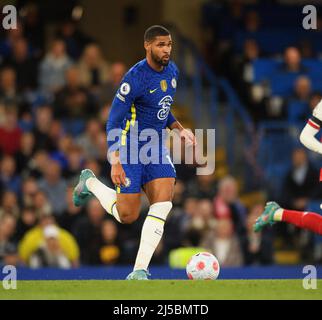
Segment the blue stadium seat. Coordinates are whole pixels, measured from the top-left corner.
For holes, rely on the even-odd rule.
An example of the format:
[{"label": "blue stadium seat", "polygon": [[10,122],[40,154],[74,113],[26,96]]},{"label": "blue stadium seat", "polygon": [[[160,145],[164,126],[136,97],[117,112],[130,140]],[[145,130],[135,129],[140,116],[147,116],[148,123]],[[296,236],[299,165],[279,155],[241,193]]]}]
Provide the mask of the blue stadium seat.
[{"label": "blue stadium seat", "polygon": [[300,120],[307,119],[310,115],[310,110],[308,102],[296,101],[292,101],[288,104],[287,109],[287,115],[289,122],[294,123],[295,123]]},{"label": "blue stadium seat", "polygon": [[281,64],[281,62],[276,60],[270,59],[266,59],[262,58],[254,61],[253,63],[254,77],[253,82],[255,83],[260,82],[264,80],[269,78],[270,76],[276,72]]},{"label": "blue stadium seat", "polygon": [[274,95],[285,97],[287,97],[291,95],[294,89],[295,80],[300,76],[300,73],[292,73],[280,72],[273,75],[270,80],[271,90],[271,94]]},{"label": "blue stadium seat", "polygon": [[310,74],[311,73],[315,73],[322,74],[322,62],[321,60],[313,59],[303,59],[302,63],[304,67],[308,68]]},{"label": "blue stadium seat", "polygon": [[265,183],[272,197],[279,197],[281,191],[283,179],[280,179],[285,176],[291,166],[291,155],[297,142],[291,134],[287,127],[289,127],[287,122],[267,121],[260,124],[259,129],[261,140],[260,138],[257,160],[265,174]]}]

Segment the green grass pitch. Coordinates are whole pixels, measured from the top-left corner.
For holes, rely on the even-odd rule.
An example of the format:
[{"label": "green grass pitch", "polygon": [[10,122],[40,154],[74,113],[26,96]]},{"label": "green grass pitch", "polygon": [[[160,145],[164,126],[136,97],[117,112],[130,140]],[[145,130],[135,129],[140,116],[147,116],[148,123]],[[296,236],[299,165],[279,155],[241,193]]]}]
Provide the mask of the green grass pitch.
[{"label": "green grass pitch", "polygon": [[230,299],[275,299],[279,300],[284,299],[318,299],[322,300],[322,280],[318,280],[316,289],[305,290],[302,284],[302,280],[227,280],[205,281],[177,280],[128,281],[120,280],[95,280],[47,281],[44,280],[40,281],[18,281],[16,290],[6,290],[0,285],[0,300],[7,299],[45,299],[66,300],[71,299],[118,300],[147,299],[156,300],[175,299],[184,300],[195,299],[199,300]]}]

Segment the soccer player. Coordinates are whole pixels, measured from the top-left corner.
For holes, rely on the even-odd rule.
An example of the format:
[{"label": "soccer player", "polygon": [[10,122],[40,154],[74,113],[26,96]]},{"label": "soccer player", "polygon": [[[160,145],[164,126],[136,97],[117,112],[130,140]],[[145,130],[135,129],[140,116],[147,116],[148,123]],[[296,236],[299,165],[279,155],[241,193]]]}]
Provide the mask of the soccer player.
[{"label": "soccer player", "polygon": [[[99,181],[89,169],[85,169],[81,173],[79,182],[74,191],[73,197],[75,206],[84,205],[91,196],[95,195],[105,210],[121,223],[130,224],[137,220],[140,210],[141,188],[145,193],[150,203],[150,207],[142,229],[140,244],[133,271],[127,276],[127,280],[148,280],[148,267],[154,252],[160,241],[163,234],[164,224],[171,209],[176,173],[164,142],[162,133],[165,128],[176,129],[182,139],[190,146],[196,145],[196,139],[190,130],[184,129],[171,113],[170,108],[176,91],[178,76],[178,70],[176,66],[170,59],[172,44],[170,32],[162,26],[155,25],[147,29],[144,35],[144,47],[146,51],[146,58],[136,64],[126,73],[114,98],[106,128],[108,140],[108,153],[111,164],[111,178],[116,187],[116,191],[108,187]],[[149,142],[155,156],[151,156],[152,162],[148,163],[148,155],[134,162],[131,156],[136,159],[135,154],[140,154]],[[137,137],[147,129],[157,133],[157,141],[137,141]],[[112,137],[115,130],[122,133],[117,141]],[[138,131],[136,136],[134,128]]]},{"label": "soccer player", "polygon": [[[265,207],[265,209],[261,216],[257,219],[254,225],[254,230],[257,232],[267,225],[272,225],[277,222],[281,221],[293,224],[300,228],[307,229],[316,233],[322,235],[322,216],[313,212],[305,212],[283,209],[275,202],[268,202]],[[315,135],[319,132],[322,125],[322,99],[314,109],[312,117],[308,121],[301,133],[300,138],[301,143],[309,149],[315,152],[322,154],[322,143],[316,139]],[[320,181],[322,181],[322,170],[321,168],[320,177]]]}]

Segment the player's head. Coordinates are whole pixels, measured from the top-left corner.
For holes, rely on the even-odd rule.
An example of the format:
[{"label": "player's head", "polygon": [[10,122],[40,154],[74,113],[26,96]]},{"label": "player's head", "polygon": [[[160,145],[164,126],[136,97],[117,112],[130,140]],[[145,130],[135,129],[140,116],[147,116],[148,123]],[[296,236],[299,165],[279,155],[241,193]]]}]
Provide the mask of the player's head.
[{"label": "player's head", "polygon": [[155,63],[161,66],[167,66],[170,60],[170,56],[172,48],[172,41],[170,33],[165,27],[159,25],[155,25],[150,27],[145,31],[144,38],[144,46],[146,50],[147,54],[153,61]]}]

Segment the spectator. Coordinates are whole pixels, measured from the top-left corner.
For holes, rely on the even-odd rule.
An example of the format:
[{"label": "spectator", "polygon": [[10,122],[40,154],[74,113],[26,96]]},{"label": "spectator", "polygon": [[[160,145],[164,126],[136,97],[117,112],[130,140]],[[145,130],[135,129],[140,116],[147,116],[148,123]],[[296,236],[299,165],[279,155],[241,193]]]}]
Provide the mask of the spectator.
[{"label": "spectator", "polygon": [[[107,161],[106,160],[107,150],[106,137],[106,133],[102,131],[103,132],[100,132],[97,138],[96,143],[97,150],[99,151],[98,155],[97,160],[102,168],[110,168],[110,164],[106,165]],[[109,170],[108,172],[110,172]]]},{"label": "spectator", "polygon": [[44,23],[39,6],[35,3],[29,2],[24,7],[24,33],[29,42],[32,46],[34,55],[38,57],[42,53],[44,46],[45,27]]},{"label": "spectator", "polygon": [[36,144],[35,148],[37,150],[41,149],[51,151],[55,150],[57,141],[53,141],[50,136],[50,132],[51,126],[53,122],[53,114],[52,110],[50,106],[45,105],[41,107],[37,108],[36,112],[35,127],[33,130],[33,133],[35,137]]},{"label": "spectator", "polygon": [[76,139],[77,144],[83,148],[85,155],[86,158],[98,158],[99,154],[99,151],[97,146],[97,142],[99,135],[103,132],[102,127],[100,123],[97,119],[90,119],[87,123],[85,132]]},{"label": "spectator", "polygon": [[8,57],[4,63],[6,65],[8,65],[14,69],[16,74],[16,82],[19,89],[23,91],[27,90],[36,89],[37,85],[38,64],[36,60],[29,56],[28,48],[28,43],[25,38],[21,38],[16,40],[13,44],[13,50],[12,55]]},{"label": "spectator", "polygon": [[254,233],[253,226],[257,218],[260,216],[264,209],[264,206],[261,204],[256,204],[251,208],[249,213],[247,217],[247,226],[248,248],[247,254],[244,258],[245,264],[256,264],[265,265],[273,263],[273,242],[272,231],[266,227],[262,232]]},{"label": "spectator", "polygon": [[13,157],[8,155],[3,157],[0,163],[0,183],[6,189],[10,191],[12,191],[18,195],[20,194],[21,190],[21,178],[17,175],[16,174],[16,165],[15,161]]},{"label": "spectator", "polygon": [[[67,190],[67,186],[66,181],[62,178],[61,173],[61,169],[59,165],[56,161],[52,160],[48,162],[44,172],[44,178],[39,181],[39,188],[47,194],[49,202],[55,215],[60,215],[66,209],[66,205],[65,196]],[[57,199],[61,199],[58,202]]]},{"label": "spectator", "polygon": [[18,201],[17,197],[15,193],[11,191],[5,191],[2,195],[1,199],[0,214],[0,218],[5,215],[11,215],[16,218],[18,218],[20,214],[20,209],[18,205]]},{"label": "spectator", "polygon": [[101,106],[101,107],[98,114],[98,119],[103,127],[104,126],[106,125],[106,119],[108,119],[111,108],[111,104],[106,103],[105,105]]},{"label": "spectator", "polygon": [[22,187],[22,206],[27,207],[33,207],[35,204],[35,197],[39,189],[36,179],[33,177],[31,176],[23,180]]},{"label": "spectator", "polygon": [[172,203],[173,201],[173,207],[177,207],[182,208],[183,206],[184,201],[185,191],[186,190],[185,185],[183,181],[177,178],[174,190],[173,198]]},{"label": "spectator", "polygon": [[234,226],[232,220],[228,218],[218,219],[214,228],[207,232],[201,242],[201,246],[204,247],[212,253],[217,257],[219,262],[222,267],[237,267],[243,265],[243,256],[242,252],[237,235],[234,232]]},{"label": "spectator", "polygon": [[65,85],[65,72],[72,64],[71,60],[66,53],[65,44],[61,39],[55,39],[52,43],[49,51],[41,62],[40,66],[39,77],[39,82],[41,90],[45,93],[49,93],[53,94]]},{"label": "spectator", "polygon": [[26,265],[30,265],[31,258],[44,243],[47,235],[48,239],[48,231],[47,227],[51,227],[55,226],[57,229],[57,236],[61,250],[73,267],[77,267],[79,262],[79,248],[73,236],[67,231],[57,226],[53,215],[47,214],[42,214],[39,219],[38,225],[33,228],[25,234],[23,238],[19,243],[18,249],[20,258]]},{"label": "spectator", "polygon": [[71,268],[72,264],[69,260],[67,256],[61,247],[59,240],[59,229],[54,225],[47,225],[43,230],[44,242],[40,244],[37,250],[32,254],[30,258],[29,265],[32,268],[50,267],[67,269]]},{"label": "spectator", "polygon": [[80,119],[96,113],[97,107],[92,97],[87,89],[81,85],[79,72],[76,67],[70,67],[66,72],[66,83],[57,93],[55,99],[55,113],[57,117],[65,119]]},{"label": "spectator", "polygon": [[246,218],[246,210],[239,200],[238,187],[236,179],[230,176],[227,176],[220,180],[218,187],[218,192],[214,200],[214,214],[217,219],[225,218],[229,218],[231,219],[240,226],[244,225]]},{"label": "spectator", "polygon": [[313,92],[311,96],[309,101],[310,113],[312,113],[314,109],[321,100],[322,98],[322,94],[319,92]]},{"label": "spectator", "polygon": [[280,201],[282,206],[283,207],[295,210],[305,211],[308,201],[313,198],[317,189],[318,191],[318,172],[312,165],[309,161],[306,152],[303,148],[297,148],[293,151],[292,158],[292,167],[287,173],[284,179],[283,184],[281,199]]},{"label": "spectator", "polygon": [[246,39],[244,43],[244,48],[243,55],[241,56],[239,62],[238,60],[237,65],[236,72],[238,68],[240,70],[239,71],[242,76],[242,80],[246,82],[246,83],[250,83],[253,79],[253,75],[252,62],[253,62],[260,57],[260,49],[257,42],[255,40],[251,39]]},{"label": "spectator", "polygon": [[213,216],[213,206],[211,201],[207,199],[203,199],[199,200],[192,198],[188,198],[185,203],[185,211],[188,215],[188,218],[182,221],[184,226],[184,233],[183,246],[197,246],[199,245],[203,235],[208,229],[212,227],[214,221]]},{"label": "spectator", "polygon": [[72,20],[67,20],[60,24],[59,23],[59,28],[57,32],[57,36],[62,39],[65,43],[67,52],[74,60],[78,60],[82,53],[85,46],[93,40],[89,37],[79,29],[76,21]]},{"label": "spectator", "polygon": [[313,48],[312,43],[311,41],[307,39],[304,39],[300,41],[299,46],[300,53],[303,59],[312,59],[316,58],[316,55]]},{"label": "spectator", "polygon": [[238,93],[245,105],[250,111],[254,117],[254,119],[258,119],[261,115],[260,113],[261,109],[260,102],[265,94],[265,89],[264,85],[260,84],[252,84],[254,76],[253,62],[260,57],[260,49],[257,42],[252,39],[246,39],[244,43],[242,55],[236,57],[232,64],[230,64],[229,74],[229,78],[235,86]]},{"label": "spectator", "polygon": [[16,220],[14,216],[7,214],[0,217],[0,265],[17,265],[19,260],[18,258],[16,246],[12,239],[15,232]]},{"label": "spectator", "polygon": [[32,158],[35,152],[35,138],[33,133],[31,132],[24,132],[21,137],[21,141],[19,150],[16,152],[15,156],[17,167],[17,172],[23,176],[27,174],[28,174],[27,165],[28,163]]},{"label": "spectator", "polygon": [[68,149],[67,154],[67,166],[65,170],[64,171],[64,176],[67,180],[70,185],[75,185],[78,183],[79,175],[84,165],[84,157],[82,148],[78,146],[73,146]]},{"label": "spectator", "polygon": [[260,17],[257,11],[253,10],[249,10],[245,15],[244,22],[244,30],[250,35],[254,34],[259,31],[261,22]]},{"label": "spectator", "polygon": [[100,166],[97,160],[93,159],[89,159],[85,161],[84,167],[89,169],[92,170],[96,177],[98,177],[100,181],[106,185],[112,187],[113,187],[113,184],[111,180],[110,175],[106,174],[107,173],[111,171],[108,169],[110,166],[107,162],[106,165],[104,168],[104,169]]},{"label": "spectator", "polygon": [[17,23],[16,28],[11,28],[6,31],[6,35],[4,39],[0,42],[0,56],[5,58],[9,57],[12,53],[12,49],[13,45],[18,39],[22,38],[24,33],[24,29],[23,25],[21,21],[17,21]]},{"label": "spectator", "polygon": [[236,179],[230,176],[227,176],[220,180],[218,187],[218,193],[214,199],[214,214],[215,218],[220,219],[229,219],[233,222],[234,229],[239,239],[244,256],[247,251],[247,242],[246,219],[246,209],[241,203],[239,199],[239,192],[237,183]]},{"label": "spectator", "polygon": [[66,200],[67,206],[65,210],[61,215],[57,217],[57,220],[60,226],[70,232],[74,232],[73,231],[78,221],[84,216],[84,212],[83,208],[79,207],[76,207],[73,203],[72,196],[73,198],[73,192],[74,188],[72,187],[68,187],[67,190],[66,196]]},{"label": "spectator", "polygon": [[215,194],[216,190],[216,187],[213,175],[197,175],[196,179],[191,180],[187,188],[187,194],[190,196],[199,198],[203,198],[212,199]]},{"label": "spectator", "polygon": [[284,53],[284,63],[282,67],[282,71],[290,73],[303,73],[307,72],[307,70],[302,64],[302,60],[300,52],[296,47],[287,47]]},{"label": "spectator", "polygon": [[11,67],[7,66],[7,67],[2,68],[0,75],[0,103],[3,104],[9,108],[18,108],[20,114],[21,113],[29,110],[29,107],[23,96],[19,91],[16,84],[16,74],[15,70]]},{"label": "spectator", "polygon": [[42,215],[51,215],[53,210],[48,198],[47,194],[43,191],[38,189],[34,196],[34,205],[37,217],[38,218]]},{"label": "spectator", "polygon": [[295,100],[308,103],[310,99],[312,93],[311,84],[311,80],[306,76],[301,76],[296,79],[294,87],[294,98]]},{"label": "spectator", "polygon": [[121,81],[126,72],[126,66],[124,63],[120,62],[116,62],[111,65],[110,76],[110,80],[102,85],[99,89],[98,96],[100,105],[103,106],[107,104],[111,104],[113,100],[118,88]]},{"label": "spectator", "polygon": [[[54,141],[58,141],[63,138],[66,134],[62,121],[58,119],[53,119],[53,120],[51,123],[49,133],[48,133],[51,140]],[[56,144],[57,146],[57,143]]]},{"label": "spectator", "polygon": [[102,243],[99,250],[99,255],[101,264],[107,265],[111,265],[120,262],[120,258],[122,254],[121,244],[118,238],[118,230],[117,226],[113,220],[105,220],[102,224],[101,228],[102,238]]},{"label": "spectator", "polygon": [[50,153],[50,157],[54,160],[58,162],[63,170],[66,170],[68,163],[67,155],[69,150],[75,146],[74,141],[71,135],[67,134],[61,137],[58,141],[58,150],[55,151]]},{"label": "spectator", "polygon": [[49,160],[49,155],[47,151],[43,150],[38,150],[40,151],[36,151],[33,157],[26,165],[26,170],[30,176],[31,176],[38,179],[41,178]]},{"label": "spectator", "polygon": [[4,122],[0,128],[0,152],[9,155],[13,155],[19,150],[21,141],[22,131],[18,126],[17,119],[17,113],[15,109],[7,109]]},{"label": "spectator", "polygon": [[92,198],[89,202],[87,208],[87,215],[79,220],[76,224],[73,233],[75,236],[79,245],[82,249],[81,254],[81,263],[87,265],[97,265],[101,263],[99,253],[101,242],[101,228],[104,218],[105,214],[104,210],[96,198]]},{"label": "spectator", "polygon": [[31,207],[24,207],[22,210],[21,215],[18,220],[14,238],[17,243],[22,239],[26,232],[27,232],[31,229],[36,226],[37,222],[37,216],[35,208],[30,206]]},{"label": "spectator", "polygon": [[81,58],[79,62],[79,66],[81,83],[85,86],[89,88],[93,92],[97,92],[99,87],[100,86],[105,83],[110,79],[110,67],[108,63],[104,59],[100,48],[97,44],[91,43],[93,44],[88,44],[85,48]]}]

